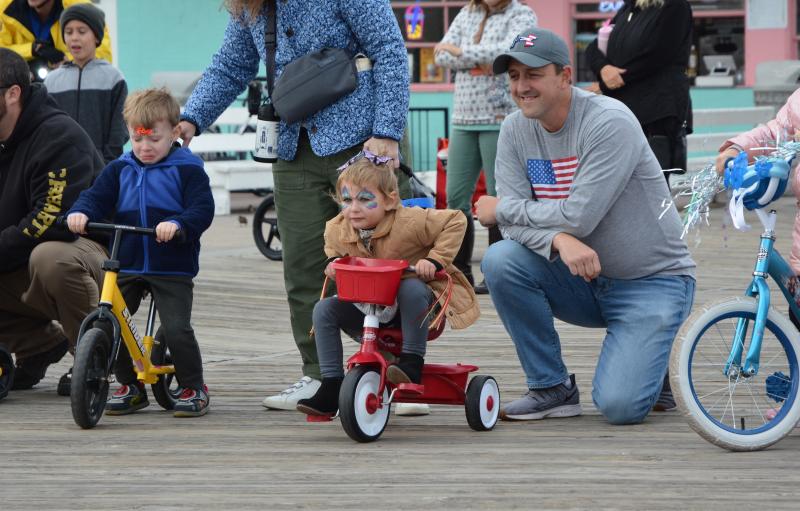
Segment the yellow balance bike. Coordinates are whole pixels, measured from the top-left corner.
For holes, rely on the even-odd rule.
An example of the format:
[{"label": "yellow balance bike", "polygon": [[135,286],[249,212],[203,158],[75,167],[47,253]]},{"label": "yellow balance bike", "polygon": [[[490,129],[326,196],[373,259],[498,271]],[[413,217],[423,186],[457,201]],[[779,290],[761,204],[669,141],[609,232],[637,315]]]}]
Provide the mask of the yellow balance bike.
[{"label": "yellow balance bike", "polygon": [[89,222],[86,229],[95,232],[113,232],[110,258],[103,263],[104,279],[98,308],[87,316],[81,326],[75,356],[71,387],[71,407],[74,420],[81,428],[88,429],[94,427],[103,415],[109,391],[109,380],[119,349],[127,349],[130,354],[138,380],[145,384],[150,384],[154,395],[159,405],[168,410],[173,409],[181,392],[177,383],[167,346],[153,338],[156,313],[155,301],[151,298],[144,337],[140,336],[117,283],[120,265],[117,259],[119,242],[123,234],[155,236],[155,229],[130,226]]}]

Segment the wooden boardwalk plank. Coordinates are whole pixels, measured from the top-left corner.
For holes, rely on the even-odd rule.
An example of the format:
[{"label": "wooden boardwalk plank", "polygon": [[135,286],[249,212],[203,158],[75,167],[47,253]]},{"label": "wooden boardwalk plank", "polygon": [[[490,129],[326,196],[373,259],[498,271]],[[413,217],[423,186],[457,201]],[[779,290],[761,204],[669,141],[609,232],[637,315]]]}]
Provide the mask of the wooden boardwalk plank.
[{"label": "wooden boardwalk plank", "polygon": [[[800,435],[793,434],[766,452],[735,455],[709,445],[691,430],[677,412],[652,414],[643,425],[621,427],[609,426],[591,405],[591,380],[603,332],[559,324],[566,363],[577,376],[585,412],[584,417],[528,423],[500,423],[493,432],[477,433],[468,428],[462,407],[435,406],[428,417],[392,417],[381,441],[363,446],[350,441],[338,423],[307,424],[299,413],[267,411],[259,403],[265,395],[280,390],[299,376],[300,364],[291,336],[280,263],[265,260],[254,248],[250,234],[234,217],[217,217],[205,240],[195,292],[194,323],[203,351],[205,372],[212,396],[212,412],[200,419],[176,419],[153,404],[147,409],[127,417],[104,417],[96,429],[82,432],[72,421],[68,399],[55,396],[56,379],[69,367],[69,359],[55,365],[35,390],[12,393],[0,406],[0,510],[55,509],[493,509],[728,509],[739,506],[796,509],[800,485],[800,463],[792,460],[800,448]],[[450,331],[429,347],[429,362],[467,362],[481,366],[480,372],[497,378],[505,401],[524,392],[524,378],[512,345],[487,297],[481,296],[482,317],[476,326],[461,332]],[[724,296],[741,294],[748,280],[758,243],[758,232],[742,233],[721,226],[722,209],[716,209],[699,245],[689,240],[700,269],[696,305]],[[788,197],[779,201],[778,247],[787,257],[795,202]],[[479,231],[477,261],[485,244],[485,231]],[[346,344],[346,353],[355,351],[355,343]]]}]

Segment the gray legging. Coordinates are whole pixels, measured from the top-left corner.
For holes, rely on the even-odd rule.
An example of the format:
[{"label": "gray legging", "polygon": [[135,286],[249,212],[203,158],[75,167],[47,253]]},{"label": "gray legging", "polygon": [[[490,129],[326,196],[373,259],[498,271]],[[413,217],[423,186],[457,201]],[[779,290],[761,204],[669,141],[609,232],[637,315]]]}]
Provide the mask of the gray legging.
[{"label": "gray legging", "polygon": [[[322,378],[343,377],[343,352],[341,330],[355,334],[359,333],[363,325],[364,314],[351,303],[341,301],[335,296],[320,300],[313,309],[313,320],[316,344]],[[416,278],[403,279],[397,295],[399,320],[403,334],[403,343],[402,352],[424,356],[430,320],[426,318],[422,320],[423,316],[433,301],[432,291],[424,282]],[[390,323],[394,324],[398,319],[397,317]]]}]

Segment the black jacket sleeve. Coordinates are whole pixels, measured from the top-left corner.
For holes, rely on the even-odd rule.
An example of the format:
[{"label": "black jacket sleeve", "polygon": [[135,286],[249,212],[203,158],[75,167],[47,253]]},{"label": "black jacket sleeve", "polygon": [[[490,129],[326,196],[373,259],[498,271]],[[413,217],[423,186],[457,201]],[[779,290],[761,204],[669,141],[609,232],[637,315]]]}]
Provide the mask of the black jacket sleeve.
[{"label": "black jacket sleeve", "polygon": [[29,184],[30,196],[30,212],[22,218],[18,224],[7,227],[0,234],[0,272],[7,272],[26,264],[34,247],[41,242],[54,240],[71,241],[77,238],[64,227],[54,225],[57,218],[65,213],[77,198],[81,191],[90,186],[100,162],[93,145],[87,146],[92,150],[86,150],[88,138],[81,131],[81,135],[87,140],[77,140],[76,137],[63,134],[59,136],[50,129],[39,133],[32,142],[32,147],[40,147],[22,171]]}]

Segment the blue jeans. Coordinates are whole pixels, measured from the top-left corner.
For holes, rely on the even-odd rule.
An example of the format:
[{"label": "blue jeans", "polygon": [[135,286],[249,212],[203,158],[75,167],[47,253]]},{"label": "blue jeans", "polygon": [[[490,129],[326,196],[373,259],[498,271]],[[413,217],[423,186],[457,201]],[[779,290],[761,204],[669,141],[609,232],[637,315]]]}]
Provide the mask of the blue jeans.
[{"label": "blue jeans", "polygon": [[679,328],[690,312],[694,296],[695,282],[691,276],[658,275],[632,280],[611,279],[601,276],[588,283],[572,274],[560,259],[550,262],[515,241],[504,240],[490,246],[481,265],[493,301],[504,326],[512,337],[530,389],[551,387],[567,380],[568,372],[562,359],[560,340],[554,326],[554,317],[577,326],[607,329],[594,376],[592,398],[599,411],[613,424],[629,424],[641,422],[649,412],[657,399],[666,372],[671,346]]}]

